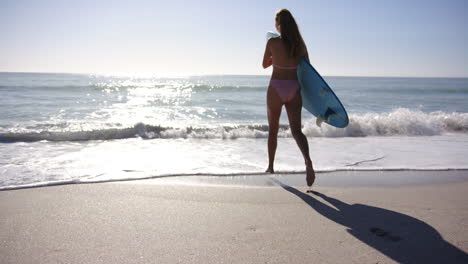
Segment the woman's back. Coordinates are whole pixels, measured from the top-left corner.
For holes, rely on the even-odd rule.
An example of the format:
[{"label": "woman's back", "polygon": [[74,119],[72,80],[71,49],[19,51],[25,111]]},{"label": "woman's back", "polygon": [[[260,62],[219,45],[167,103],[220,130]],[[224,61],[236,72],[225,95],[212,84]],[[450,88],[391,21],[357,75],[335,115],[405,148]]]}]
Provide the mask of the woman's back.
[{"label": "woman's back", "polygon": [[272,56],[273,70],[272,75],[272,79],[285,80],[293,80],[297,79],[296,68],[302,56],[308,57],[307,52],[305,47],[303,47],[296,57],[291,57],[288,53],[288,51],[285,44],[280,37],[276,37],[269,40],[268,45]]}]

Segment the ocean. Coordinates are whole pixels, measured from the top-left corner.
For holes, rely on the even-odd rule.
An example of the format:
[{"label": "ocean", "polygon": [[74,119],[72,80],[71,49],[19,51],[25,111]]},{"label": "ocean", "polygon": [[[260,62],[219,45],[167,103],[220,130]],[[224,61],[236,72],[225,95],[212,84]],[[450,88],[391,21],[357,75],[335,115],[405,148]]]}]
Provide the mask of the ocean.
[{"label": "ocean", "polygon": [[[267,145],[268,127],[266,115],[266,91],[270,76],[227,75],[174,77],[168,78],[49,73],[0,73],[0,189],[83,182],[98,182],[159,177],[163,176],[216,175],[226,177],[262,173],[267,167]],[[315,117],[303,110],[303,131],[308,137],[311,155],[316,171],[401,170],[445,170],[468,169],[468,78],[398,78],[376,77],[324,77],[348,111],[350,122],[348,128],[340,129],[324,124],[320,128],[315,125]],[[284,108],[279,136],[275,170],[286,174],[304,171],[304,162],[297,146],[290,133]]]}]

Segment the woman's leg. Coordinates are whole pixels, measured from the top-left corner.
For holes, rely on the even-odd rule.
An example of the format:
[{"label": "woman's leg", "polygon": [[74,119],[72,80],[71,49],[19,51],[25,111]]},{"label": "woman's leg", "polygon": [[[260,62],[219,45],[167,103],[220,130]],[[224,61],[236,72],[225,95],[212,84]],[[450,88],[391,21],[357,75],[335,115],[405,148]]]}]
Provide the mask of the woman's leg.
[{"label": "woman's leg", "polygon": [[285,105],[288,116],[290,127],[291,132],[299,147],[305,161],[306,166],[306,170],[307,178],[306,176],[307,185],[310,186],[312,185],[315,179],[315,174],[312,166],[312,162],[310,158],[309,151],[308,142],[306,136],[302,132],[301,118],[302,100],[300,95],[300,91],[298,91],[293,99]]},{"label": "woman's leg", "polygon": [[274,173],[274,162],[277,145],[277,136],[279,128],[279,121],[281,113],[282,105],[281,99],[273,87],[269,86],[267,93],[267,110],[269,127],[268,142],[268,151],[269,163],[266,172]]}]

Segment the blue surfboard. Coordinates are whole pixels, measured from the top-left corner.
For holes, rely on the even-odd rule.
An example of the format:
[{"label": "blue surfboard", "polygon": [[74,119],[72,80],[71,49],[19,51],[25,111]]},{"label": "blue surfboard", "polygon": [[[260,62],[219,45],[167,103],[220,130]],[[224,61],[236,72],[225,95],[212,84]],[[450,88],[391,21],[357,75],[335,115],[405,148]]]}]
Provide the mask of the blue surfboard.
[{"label": "blue surfboard", "polygon": [[297,73],[297,77],[301,87],[301,92],[303,107],[315,116],[318,117],[316,123],[319,127],[323,121],[331,125],[339,128],[343,128],[347,126],[349,122],[349,119],[346,111],[341,102],[326,82],[308,61],[303,57],[302,57],[298,66]]},{"label": "blue surfboard", "polygon": [[[349,122],[349,119],[345,109],[330,87],[310,63],[303,57],[299,63],[297,71],[297,77],[301,87],[301,94],[303,107],[315,116],[316,116],[316,124],[320,127],[322,122],[325,122],[331,125],[339,128],[343,128],[347,126]],[[267,39],[280,36],[279,34],[272,32],[267,32]]]}]

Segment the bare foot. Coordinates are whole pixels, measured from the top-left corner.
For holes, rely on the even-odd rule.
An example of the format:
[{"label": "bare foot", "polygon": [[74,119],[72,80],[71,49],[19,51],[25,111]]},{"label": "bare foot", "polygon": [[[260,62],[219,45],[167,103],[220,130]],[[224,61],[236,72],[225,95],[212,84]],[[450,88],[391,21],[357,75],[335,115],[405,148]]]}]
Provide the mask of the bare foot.
[{"label": "bare foot", "polygon": [[273,168],[272,167],[268,167],[266,171],[264,172],[273,174],[274,172]]},{"label": "bare foot", "polygon": [[309,187],[312,186],[315,180],[315,174],[314,170],[312,166],[312,165],[311,161],[310,163],[306,163],[306,180],[307,184]]}]

